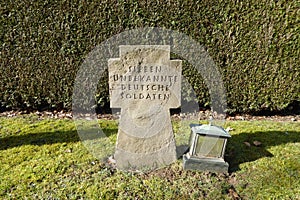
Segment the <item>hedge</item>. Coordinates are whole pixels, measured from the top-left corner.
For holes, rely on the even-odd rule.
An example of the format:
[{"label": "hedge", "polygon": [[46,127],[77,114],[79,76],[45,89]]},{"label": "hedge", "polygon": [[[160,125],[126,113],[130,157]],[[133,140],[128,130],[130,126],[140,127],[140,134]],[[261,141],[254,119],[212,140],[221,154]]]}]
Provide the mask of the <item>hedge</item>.
[{"label": "hedge", "polygon": [[[0,36],[0,103],[1,111],[12,109],[36,109],[40,110],[55,109],[71,110],[73,84],[78,70],[84,59],[93,48],[110,37],[123,31],[139,27],[161,27],[179,31],[188,35],[205,47],[221,71],[227,92],[228,112],[255,112],[265,110],[281,111],[300,102],[300,58],[300,29],[299,4],[297,0],[288,1],[250,0],[246,1],[232,0],[205,0],[201,1],[183,0],[170,0],[166,1],[148,0],[135,1],[131,0],[116,0],[88,1],[82,0],[66,1],[50,0],[40,1],[18,0],[16,1],[1,1],[0,6],[1,19]],[[194,76],[193,68],[186,68],[184,74],[193,86],[197,94],[201,106],[208,106],[210,101],[208,92],[200,76]],[[99,84],[99,92],[95,94],[98,107],[101,111],[108,106],[107,78]]]}]

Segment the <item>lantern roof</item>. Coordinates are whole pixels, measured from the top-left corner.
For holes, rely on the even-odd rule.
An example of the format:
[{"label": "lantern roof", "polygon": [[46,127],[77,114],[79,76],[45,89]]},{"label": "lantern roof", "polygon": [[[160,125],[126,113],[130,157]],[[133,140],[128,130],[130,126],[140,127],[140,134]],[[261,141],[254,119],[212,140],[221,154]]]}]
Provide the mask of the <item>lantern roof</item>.
[{"label": "lantern roof", "polygon": [[224,137],[228,138],[232,136],[225,130],[221,127],[213,125],[201,124],[190,124],[191,130],[195,133],[202,135],[208,135],[218,137]]}]

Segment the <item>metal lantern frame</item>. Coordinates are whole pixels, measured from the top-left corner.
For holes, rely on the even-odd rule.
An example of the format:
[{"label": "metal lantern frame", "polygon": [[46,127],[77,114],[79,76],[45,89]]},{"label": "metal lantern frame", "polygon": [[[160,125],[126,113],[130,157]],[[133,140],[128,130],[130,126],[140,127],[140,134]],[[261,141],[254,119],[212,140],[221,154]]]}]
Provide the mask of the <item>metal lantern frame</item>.
[{"label": "metal lantern frame", "polygon": [[228,138],[231,137],[229,133],[221,127],[212,125],[198,124],[190,124],[191,131],[190,140],[190,148],[187,154],[183,155],[183,159],[184,169],[190,169],[206,171],[223,172],[228,172],[229,164],[224,161],[224,156]]}]

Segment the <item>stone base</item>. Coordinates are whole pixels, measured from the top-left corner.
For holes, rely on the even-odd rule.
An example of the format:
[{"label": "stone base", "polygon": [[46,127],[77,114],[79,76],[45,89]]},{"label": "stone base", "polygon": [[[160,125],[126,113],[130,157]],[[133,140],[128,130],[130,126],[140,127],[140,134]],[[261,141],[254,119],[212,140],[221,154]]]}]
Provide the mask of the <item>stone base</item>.
[{"label": "stone base", "polygon": [[198,158],[190,157],[186,155],[183,155],[183,168],[186,170],[195,170],[206,171],[222,173],[227,173],[228,171],[229,164],[222,159],[218,159],[202,158]]},{"label": "stone base", "polygon": [[173,145],[162,148],[158,151],[149,153],[134,153],[122,150],[117,148],[115,152],[114,157],[116,161],[116,165],[117,169],[126,171],[131,170],[145,171],[152,170],[164,167],[168,165],[169,165],[177,160],[175,143],[171,143],[175,145]]}]

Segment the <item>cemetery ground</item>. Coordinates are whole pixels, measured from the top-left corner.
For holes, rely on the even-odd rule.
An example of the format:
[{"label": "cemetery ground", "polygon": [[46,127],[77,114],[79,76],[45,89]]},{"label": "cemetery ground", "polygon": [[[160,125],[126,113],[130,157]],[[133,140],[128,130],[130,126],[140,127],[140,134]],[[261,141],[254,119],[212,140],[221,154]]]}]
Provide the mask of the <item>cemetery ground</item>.
[{"label": "cemetery ground", "polygon": [[[204,199],[300,199],[300,120],[272,120],[268,119],[252,120],[227,120],[224,125],[225,129],[230,127],[232,136],[229,140],[226,151],[225,159],[230,165],[230,172],[226,174],[194,171],[183,171],[182,166],[182,158],[172,165],[158,170],[147,172],[124,172],[117,170],[109,163],[102,162],[94,158],[80,141],[72,119],[54,119],[47,117],[42,117],[34,114],[9,117],[5,116],[0,117],[0,199]],[[116,140],[117,126],[117,121],[112,119],[100,119],[99,123],[104,130],[109,133],[112,140]],[[176,137],[180,134],[178,130],[178,120],[173,119],[173,126]]]}]

